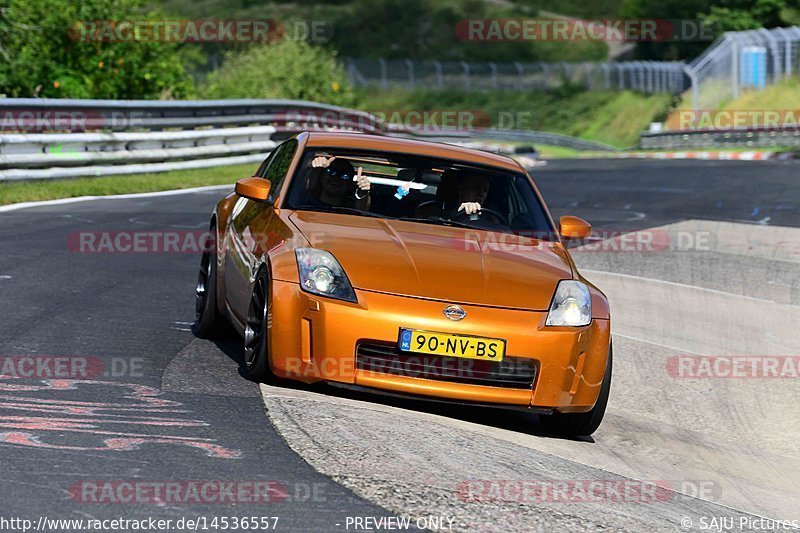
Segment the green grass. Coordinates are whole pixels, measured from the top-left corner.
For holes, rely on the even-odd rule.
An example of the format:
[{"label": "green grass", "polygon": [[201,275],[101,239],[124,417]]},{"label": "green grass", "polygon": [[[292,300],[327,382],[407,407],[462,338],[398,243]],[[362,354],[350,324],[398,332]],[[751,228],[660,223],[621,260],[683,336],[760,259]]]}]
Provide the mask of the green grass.
[{"label": "green grass", "polygon": [[110,195],[158,191],[215,185],[234,184],[236,180],[251,176],[256,169],[257,164],[216,167],[212,168],[157,173],[57,180],[35,180],[19,182],[0,182],[0,205],[22,202],[99,195]]},{"label": "green grass", "polygon": [[[800,115],[800,77],[791,77],[769,86],[762,90],[744,90],[736,100],[723,101],[716,109],[724,111],[792,111],[796,120]],[[691,109],[691,92],[686,92],[679,103],[670,113],[666,125],[667,129],[675,130],[680,128],[680,119],[679,114],[681,110],[685,111]],[[706,83],[703,88],[703,92],[710,92],[718,88],[713,84]],[[701,92],[700,101],[704,101],[704,93]],[[707,111],[708,108],[701,106],[702,111]],[[763,119],[763,114],[758,114],[759,118]]]},{"label": "green grass", "polygon": [[797,114],[800,109],[800,77],[791,77],[773,85],[767,87],[761,91],[756,90],[744,91],[742,95],[737,99],[727,104],[723,109],[730,110],[792,110]]},{"label": "green grass", "polygon": [[663,120],[672,102],[671,94],[645,95],[629,91],[598,91],[588,92],[572,87],[545,92],[498,91],[477,92],[422,90],[415,91],[397,90],[382,91],[376,90],[364,90],[359,93],[360,107],[368,112],[457,110],[475,112],[478,117],[488,116],[492,125],[506,128],[538,130],[565,134],[584,139],[600,141],[621,148],[638,145],[640,133],[648,128],[650,122]]},{"label": "green grass", "polygon": [[579,156],[581,152],[572,148],[557,146],[547,146],[543,145],[541,146],[537,146],[537,150],[541,159],[551,159],[574,158]]}]

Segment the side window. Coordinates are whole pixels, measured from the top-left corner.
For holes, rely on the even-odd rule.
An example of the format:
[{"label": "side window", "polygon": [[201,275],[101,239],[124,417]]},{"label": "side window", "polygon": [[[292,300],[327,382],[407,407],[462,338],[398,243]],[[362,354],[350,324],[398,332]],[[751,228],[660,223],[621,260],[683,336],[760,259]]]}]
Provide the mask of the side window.
[{"label": "side window", "polygon": [[268,167],[272,160],[275,153],[274,149],[268,156],[260,165],[257,170],[253,175],[255,177],[261,177],[263,178],[266,171]]},{"label": "side window", "polygon": [[280,190],[296,151],[298,143],[296,139],[290,139],[277,147],[266,164],[263,169],[260,169],[259,176],[269,180],[272,184],[271,192],[269,200],[274,200],[274,195]]}]

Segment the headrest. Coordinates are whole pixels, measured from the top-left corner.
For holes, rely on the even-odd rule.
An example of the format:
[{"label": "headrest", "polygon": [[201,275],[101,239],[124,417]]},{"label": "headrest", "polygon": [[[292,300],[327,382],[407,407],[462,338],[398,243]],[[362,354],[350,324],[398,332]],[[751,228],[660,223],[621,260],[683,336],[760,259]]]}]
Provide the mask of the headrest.
[{"label": "headrest", "polygon": [[440,182],[437,188],[436,197],[438,201],[448,205],[455,204],[458,200],[458,191],[457,184],[459,179],[459,175],[457,171],[449,169],[442,174]]},{"label": "headrest", "polygon": [[397,174],[396,179],[403,181],[410,181],[415,178],[416,174],[416,169],[412,168],[404,168],[399,170]]}]

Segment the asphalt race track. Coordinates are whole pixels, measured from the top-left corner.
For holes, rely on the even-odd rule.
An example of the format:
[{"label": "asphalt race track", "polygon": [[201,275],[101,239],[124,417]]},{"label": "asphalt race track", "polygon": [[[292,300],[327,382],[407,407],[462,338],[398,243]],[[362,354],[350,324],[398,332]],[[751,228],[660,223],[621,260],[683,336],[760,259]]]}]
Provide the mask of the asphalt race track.
[{"label": "asphalt race track", "polygon": [[[199,253],[83,253],[74,246],[80,232],[151,231],[203,231],[221,190],[67,203],[0,212],[0,354],[5,358],[0,383],[0,487],[5,515],[31,519],[162,518],[278,517],[277,531],[357,531],[376,524],[355,519],[405,516],[421,528],[467,531],[601,530],[606,531],[707,530],[712,518],[730,517],[738,530],[760,519],[800,520],[800,387],[796,378],[694,378],[676,374],[678,357],[800,355],[800,164],[791,161],[759,162],[585,160],[551,162],[534,173],[554,217],[570,213],[591,221],[599,238],[573,254],[584,275],[606,292],[612,304],[615,374],[606,422],[590,440],[563,440],[541,433],[535,415],[365,395],[325,386],[257,385],[240,377],[241,353],[235,338],[213,343],[195,338],[191,331]],[[606,485],[658,486],[654,500],[623,497],[610,501],[530,497],[506,488],[541,480],[584,487],[590,479]],[[38,356],[60,365],[78,365],[85,378],[41,377],[49,368],[39,368],[34,377],[18,374],[25,356]],[[159,492],[128,500],[130,483],[189,490],[195,482],[210,482],[217,492],[199,498]],[[655,246],[627,248],[618,234],[636,231]]]}]

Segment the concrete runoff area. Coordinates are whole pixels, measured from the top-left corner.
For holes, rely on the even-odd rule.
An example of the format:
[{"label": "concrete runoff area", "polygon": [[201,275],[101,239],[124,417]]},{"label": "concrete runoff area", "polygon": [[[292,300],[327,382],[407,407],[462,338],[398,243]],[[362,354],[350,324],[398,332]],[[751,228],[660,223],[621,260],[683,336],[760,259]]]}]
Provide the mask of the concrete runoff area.
[{"label": "concrete runoff area", "polygon": [[[545,530],[550,528],[675,531],[687,516],[699,527],[701,517],[718,516],[751,517],[798,520],[800,495],[800,416],[796,410],[800,397],[797,379],[695,379],[678,376],[669,361],[681,356],[788,356],[800,354],[800,307],[748,294],[737,294],[657,279],[658,270],[648,277],[595,270],[612,256],[625,255],[634,262],[650,252],[600,252],[575,250],[574,257],[583,274],[606,292],[611,304],[615,354],[614,382],[606,420],[589,442],[550,438],[538,432],[533,415],[468,408],[444,409],[410,401],[386,401],[363,395],[337,395],[292,390],[261,384],[268,415],[290,446],[313,466],[369,500],[379,502],[395,513],[412,516],[433,512],[456,517],[462,530],[508,531]],[[515,499],[486,502],[467,502],[460,491],[472,480],[500,482],[608,480],[616,478],[658,482],[676,492],[656,503],[585,503]],[[800,242],[800,229],[693,220],[641,231],[713,232],[715,244],[701,250],[664,251],[666,256],[693,264],[689,256],[699,254],[781,261],[798,281],[800,262],[786,251],[774,252],[785,242]]]}]

